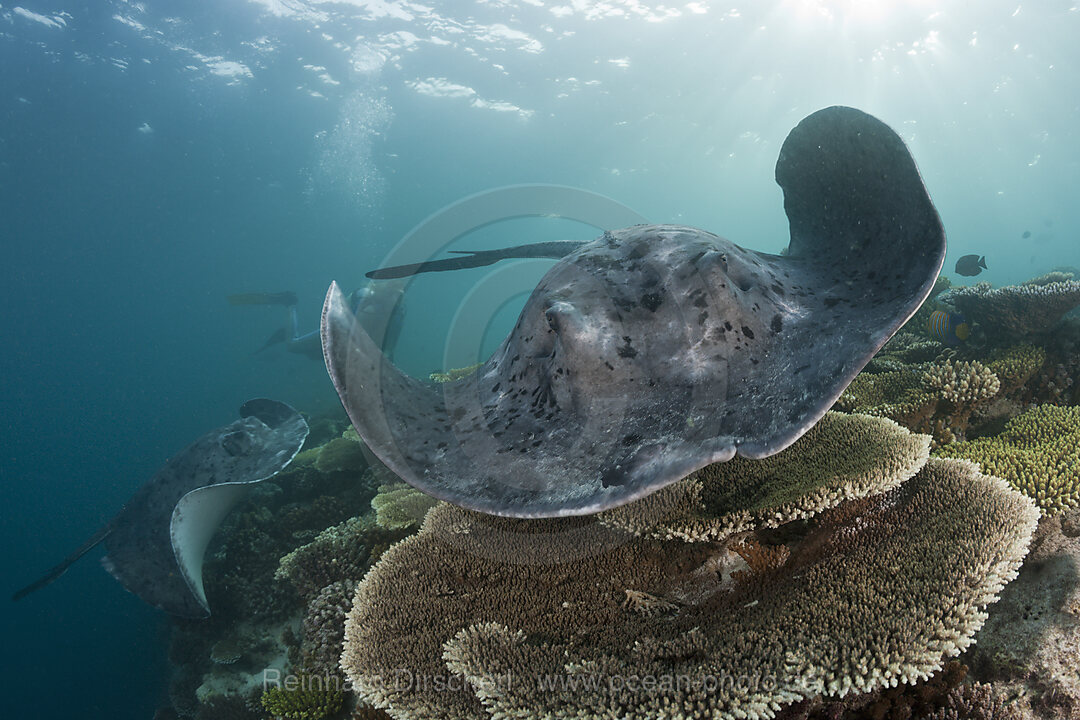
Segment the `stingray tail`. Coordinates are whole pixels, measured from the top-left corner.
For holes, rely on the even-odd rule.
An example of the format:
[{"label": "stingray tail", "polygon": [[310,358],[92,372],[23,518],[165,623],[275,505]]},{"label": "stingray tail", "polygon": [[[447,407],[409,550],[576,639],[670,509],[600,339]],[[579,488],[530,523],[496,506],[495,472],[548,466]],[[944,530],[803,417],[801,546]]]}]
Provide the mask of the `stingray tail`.
[{"label": "stingray tail", "polygon": [[81,557],[103,541],[112,531],[112,523],[102,527],[81,546],[43,576],[29,585],[19,590],[12,595],[12,600],[17,601],[30,594],[50,584],[58,578],[74,563]]}]

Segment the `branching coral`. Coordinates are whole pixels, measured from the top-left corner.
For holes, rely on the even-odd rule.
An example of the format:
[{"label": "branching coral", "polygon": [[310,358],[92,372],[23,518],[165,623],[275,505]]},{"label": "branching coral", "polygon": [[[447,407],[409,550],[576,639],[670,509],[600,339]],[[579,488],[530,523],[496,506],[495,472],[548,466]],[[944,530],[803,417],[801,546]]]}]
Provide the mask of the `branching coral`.
[{"label": "branching coral", "polygon": [[1080,716],[1080,676],[1077,672],[1077,660],[1080,656],[1080,538],[1067,530],[1066,515],[1062,517],[1044,517],[1032,542],[1032,550],[1016,580],[1003,591],[1000,602],[992,608],[986,624],[979,634],[978,644],[967,653],[967,661],[981,677],[992,681],[1013,695],[1030,700],[1035,717],[1048,718],[1074,718]]},{"label": "branching coral", "polygon": [[1034,407],[1010,420],[1001,434],[938,448],[935,452],[937,456],[963,458],[978,462],[986,473],[1004,478],[1016,488],[1036,501],[1045,512],[1055,515],[1080,504],[1080,407],[1043,406]]},{"label": "branching coral", "polygon": [[938,399],[926,391],[923,385],[921,373],[911,367],[900,370],[876,374],[862,373],[855,378],[837,401],[837,407],[846,411],[888,418],[915,432],[921,432],[932,428],[931,420],[937,407]]},{"label": "branching coral", "polygon": [[355,581],[340,581],[323,588],[309,604],[302,625],[303,637],[301,651],[301,666],[314,675],[325,677],[340,677],[339,660],[341,655],[345,617],[351,605],[356,585]]},{"label": "branching coral", "polygon": [[372,499],[371,504],[376,513],[376,522],[380,527],[394,531],[418,527],[426,514],[437,502],[434,498],[404,483],[379,486],[377,495]]},{"label": "branching coral", "polygon": [[[696,717],[705,718],[772,717],[782,704],[818,695],[865,691],[924,678],[942,667],[943,658],[966,648],[985,617],[984,609],[1018,568],[1037,517],[1031,503],[996,479],[983,477],[968,462],[932,461],[901,487],[824,511],[816,528],[791,547],[788,560],[726,587],[714,570],[717,553],[728,552],[710,543],[690,543],[624,535],[584,518],[527,521],[488,517],[441,504],[430,512],[420,533],[391,548],[360,585],[348,618],[342,665],[361,697],[403,718],[480,718],[486,711],[503,718]],[[663,603],[665,612],[644,613],[627,606],[627,588]]]},{"label": "branching coral", "polygon": [[830,412],[789,448],[763,461],[737,457],[725,463],[716,463],[629,506],[600,513],[603,522],[641,534],[692,541],[717,540],[757,527],[774,527],[797,519],[806,518],[841,502],[895,487],[915,474],[929,455],[929,437],[913,434],[887,419]]},{"label": "branching coral", "polygon": [[1000,395],[1010,399],[1019,399],[1020,391],[1031,378],[1040,370],[1046,359],[1046,352],[1041,348],[1028,344],[1021,344],[1002,349],[996,349],[988,357],[985,364],[999,379],[1001,383]]},{"label": "branching coral", "polygon": [[1001,385],[999,379],[988,367],[977,361],[946,362],[931,367],[922,375],[922,383],[927,392],[943,400],[945,407],[939,405],[935,410],[943,419],[935,429],[935,439],[942,444],[954,441],[957,435],[965,432],[972,414],[977,408],[986,406],[999,392]]},{"label": "branching coral", "polygon": [[379,527],[369,518],[352,518],[319,534],[313,541],[289,553],[280,559],[275,578],[290,581],[306,602],[315,598],[322,589],[338,581],[356,581],[363,576],[382,551],[392,543],[404,536],[404,532],[392,532]]},{"label": "branching coral", "polygon": [[1067,280],[1063,281],[993,288],[987,283],[979,283],[974,286],[955,289],[943,296],[942,300],[966,316],[968,320],[979,323],[990,337],[1020,338],[1038,336],[1048,331],[1070,310],[1080,304],[1080,281]]},{"label": "branching coral", "polygon": [[266,711],[276,718],[284,718],[290,720],[321,720],[336,713],[341,709],[344,698],[344,690],[338,685],[316,676],[301,676],[296,679],[296,687],[281,685],[268,688],[262,695],[261,702]]}]

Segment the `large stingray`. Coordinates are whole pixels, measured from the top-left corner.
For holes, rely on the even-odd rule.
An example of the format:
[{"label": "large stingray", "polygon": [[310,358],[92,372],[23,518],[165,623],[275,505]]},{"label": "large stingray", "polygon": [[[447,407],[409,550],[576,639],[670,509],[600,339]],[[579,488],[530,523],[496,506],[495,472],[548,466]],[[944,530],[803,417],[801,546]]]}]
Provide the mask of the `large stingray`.
[{"label": "large stingray", "polygon": [[253,484],[274,475],[291,461],[308,435],[308,424],[292,407],[276,401],[255,398],[240,407],[241,419],[208,433],[172,459],[135,493],[119,513],[72,554],[37,581],[14,594],[15,601],[55,580],[76,560],[104,540],[109,551],[102,563],[126,588],[150,604],[180,617],[199,618],[211,614],[201,579],[204,550],[227,513]]},{"label": "large stingray", "polygon": [[[326,367],[362,439],[389,468],[420,490],[462,506],[501,515],[535,517],[592,513],[646,495],[710,463],[726,461],[736,455],[764,458],[789,446],[817,421],[870,358],[925,300],[944,260],[945,239],[940,220],[904,142],[884,123],[858,110],[834,106],[810,115],[792,130],[781,149],[776,172],[790,226],[789,250],[781,256],[752,251],[705,231],[677,225],[645,225],[612,231],[593,241],[553,250],[565,256],[544,276],[529,298],[515,327],[493,356],[470,376],[452,383],[430,384],[408,377],[392,366],[350,314],[337,284],[331,286],[324,306],[322,330]],[[468,261],[472,266],[521,254],[517,248]]]}]

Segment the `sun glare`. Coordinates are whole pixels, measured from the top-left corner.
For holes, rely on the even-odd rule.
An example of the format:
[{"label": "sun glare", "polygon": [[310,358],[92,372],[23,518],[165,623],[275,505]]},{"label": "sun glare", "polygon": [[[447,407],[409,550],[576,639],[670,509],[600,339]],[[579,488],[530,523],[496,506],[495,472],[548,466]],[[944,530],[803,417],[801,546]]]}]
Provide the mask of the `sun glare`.
[{"label": "sun glare", "polygon": [[809,21],[816,20],[835,21],[850,25],[877,25],[887,22],[899,11],[910,12],[914,10],[924,10],[928,13],[932,12],[932,7],[935,3],[931,0],[783,0],[783,8],[796,17]]}]

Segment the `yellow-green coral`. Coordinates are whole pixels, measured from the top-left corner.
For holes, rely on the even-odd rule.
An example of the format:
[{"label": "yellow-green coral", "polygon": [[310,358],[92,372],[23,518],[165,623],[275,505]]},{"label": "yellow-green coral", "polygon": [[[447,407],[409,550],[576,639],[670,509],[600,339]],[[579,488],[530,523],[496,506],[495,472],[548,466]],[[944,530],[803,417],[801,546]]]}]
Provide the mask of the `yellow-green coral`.
[{"label": "yellow-green coral", "polygon": [[862,373],[855,378],[837,401],[837,406],[842,410],[892,419],[901,425],[913,430],[924,428],[936,409],[937,400],[924,388],[921,374],[912,369],[894,371],[876,374]]},{"label": "yellow-green coral", "polygon": [[1042,348],[1028,344],[1020,344],[997,350],[991,353],[985,363],[989,369],[997,375],[1001,383],[1001,394],[1006,397],[1012,398],[1043,365],[1046,359],[1046,352]]},{"label": "yellow-green coral", "polygon": [[844,501],[882,492],[895,487],[914,475],[924,464],[929,454],[929,437],[911,433],[888,419],[829,412],[807,433],[786,450],[763,460],[749,460],[741,457],[708,466],[681,481],[628,505],[600,513],[601,522],[638,534],[667,539],[676,538],[693,542],[723,539],[733,534],[760,527],[772,527],[811,516]]},{"label": "yellow-green coral", "polygon": [[1057,514],[1080,505],[1080,407],[1065,407],[1045,405],[1033,408],[1010,420],[1000,435],[942,447],[935,451],[934,455],[968,459],[979,463],[985,473],[1004,478],[1017,489],[1034,499],[1041,509],[1048,514]]},{"label": "yellow-green coral", "polygon": [[484,363],[477,363],[477,364],[461,368],[450,369],[445,372],[434,372],[429,375],[429,379],[434,382],[441,383],[449,382],[463,378],[471,374]]},{"label": "yellow-green coral", "polygon": [[336,713],[341,709],[345,694],[337,679],[303,675],[298,677],[289,677],[294,682],[271,687],[264,691],[261,700],[262,707],[275,718],[286,718],[290,720],[320,720]]},{"label": "yellow-green coral", "polygon": [[317,470],[323,473],[348,472],[358,473],[363,471],[368,465],[363,453],[363,446],[358,442],[341,437],[332,440],[321,447],[314,464]]},{"label": "yellow-green coral", "polygon": [[420,525],[429,509],[437,503],[436,499],[404,483],[396,483],[389,485],[383,485],[379,487],[377,495],[372,499],[371,504],[376,513],[376,524],[388,530],[401,530]]}]

